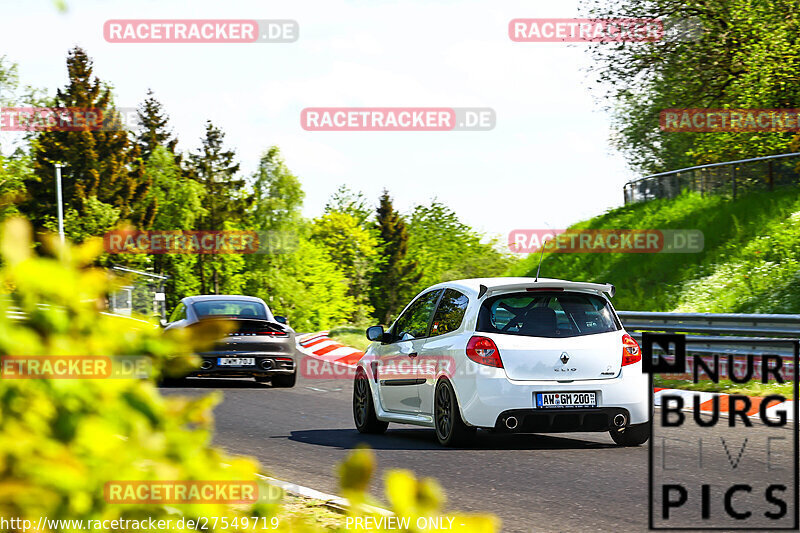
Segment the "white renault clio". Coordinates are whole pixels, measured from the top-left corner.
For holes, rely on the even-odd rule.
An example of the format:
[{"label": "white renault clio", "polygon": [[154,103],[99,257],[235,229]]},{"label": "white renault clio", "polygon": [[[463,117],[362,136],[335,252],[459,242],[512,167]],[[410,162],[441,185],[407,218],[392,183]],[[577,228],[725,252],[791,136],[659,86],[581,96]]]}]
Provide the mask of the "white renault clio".
[{"label": "white renault clio", "polygon": [[435,285],[422,292],[405,308],[387,332],[380,325],[368,328],[367,337],[373,342],[358,363],[354,384],[353,405],[355,424],[361,433],[383,433],[390,422],[412,424],[434,428],[439,442],[450,447],[465,443],[477,428],[527,433],[608,431],[616,444],[628,446],[642,445],[649,438],[650,408],[647,376],[642,372],[641,354],[638,344],[624,329],[609,300],[614,295],[614,285],[527,278],[486,278],[454,281]]}]

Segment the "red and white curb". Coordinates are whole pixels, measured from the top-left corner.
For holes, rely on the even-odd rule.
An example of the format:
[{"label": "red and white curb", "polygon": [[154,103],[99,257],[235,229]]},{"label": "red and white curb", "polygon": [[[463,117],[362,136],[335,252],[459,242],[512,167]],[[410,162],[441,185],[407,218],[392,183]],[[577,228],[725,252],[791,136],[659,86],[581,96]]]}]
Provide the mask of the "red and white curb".
[{"label": "red and white curb", "polygon": [[[683,397],[684,406],[683,411],[693,411],[694,397],[699,396],[700,413],[712,413],[714,398],[718,396],[720,416],[728,417],[730,395],[725,393],[713,393],[678,389],[654,388],[654,406],[661,406],[663,395]],[[789,400],[783,402],[771,402],[764,412],[769,420],[779,420],[778,411],[785,411],[787,420],[792,421],[794,416],[793,401]],[[749,397],[751,405],[747,412],[749,418],[759,418],[761,405],[764,399],[763,397]]]},{"label": "red and white curb", "polygon": [[316,358],[328,362],[348,366],[355,366],[357,362],[364,354],[363,352],[354,348],[344,345],[333,340],[328,337],[328,331],[319,332],[310,334],[299,337],[296,342],[298,351],[307,356]]},{"label": "red and white curb", "polygon": [[[353,367],[364,354],[357,349],[343,345],[329,338],[327,330],[302,336],[297,339],[297,349],[307,356],[319,359],[326,362]],[[684,411],[693,411],[694,396],[699,394],[700,409],[701,413],[713,413],[713,397],[719,397],[719,408],[721,416],[728,416],[730,394],[663,388],[654,388],[654,403],[657,407],[661,406],[663,395],[680,396],[684,399]],[[787,420],[792,421],[794,417],[793,402],[789,400],[781,403],[772,402],[766,410],[766,416],[770,419],[778,419],[777,411],[786,411]],[[751,406],[747,413],[750,418],[758,418],[763,397],[750,397]]]}]

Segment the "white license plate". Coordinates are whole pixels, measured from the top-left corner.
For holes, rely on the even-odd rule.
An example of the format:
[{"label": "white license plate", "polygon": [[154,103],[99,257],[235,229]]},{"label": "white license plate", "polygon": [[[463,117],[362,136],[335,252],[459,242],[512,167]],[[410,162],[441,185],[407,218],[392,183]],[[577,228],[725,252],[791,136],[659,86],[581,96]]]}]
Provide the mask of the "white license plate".
[{"label": "white license plate", "polygon": [[568,392],[546,393],[534,393],[535,404],[537,408],[574,408],[597,407],[596,392]]},{"label": "white license plate", "polygon": [[218,366],[255,366],[255,358],[218,358]]}]

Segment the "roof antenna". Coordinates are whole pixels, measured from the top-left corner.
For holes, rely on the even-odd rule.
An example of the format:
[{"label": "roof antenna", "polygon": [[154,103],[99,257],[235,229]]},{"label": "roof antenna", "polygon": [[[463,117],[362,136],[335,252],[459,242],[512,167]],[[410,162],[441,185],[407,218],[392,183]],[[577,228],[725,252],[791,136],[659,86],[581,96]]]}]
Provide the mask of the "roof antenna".
[{"label": "roof antenna", "polygon": [[535,280],[535,282],[538,282],[539,275],[544,252],[547,242],[547,241],[546,237],[543,241],[542,248],[540,255],[540,260],[537,268],[537,272]]}]

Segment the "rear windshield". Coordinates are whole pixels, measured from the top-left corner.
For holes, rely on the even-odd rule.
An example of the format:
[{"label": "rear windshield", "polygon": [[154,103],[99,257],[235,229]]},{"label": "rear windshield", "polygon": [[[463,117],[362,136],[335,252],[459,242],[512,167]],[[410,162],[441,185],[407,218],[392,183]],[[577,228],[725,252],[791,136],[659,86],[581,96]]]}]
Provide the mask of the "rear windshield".
[{"label": "rear windshield", "polygon": [[483,332],[537,337],[562,338],[617,331],[621,328],[607,300],[597,295],[574,292],[555,292],[517,293],[504,294],[489,298],[483,303],[479,314],[477,330]]},{"label": "rear windshield", "polygon": [[193,306],[196,313],[199,318],[215,317],[229,317],[252,318],[267,319],[267,312],[265,306],[259,302],[255,302],[239,300],[224,300],[210,300],[195,302]]}]

